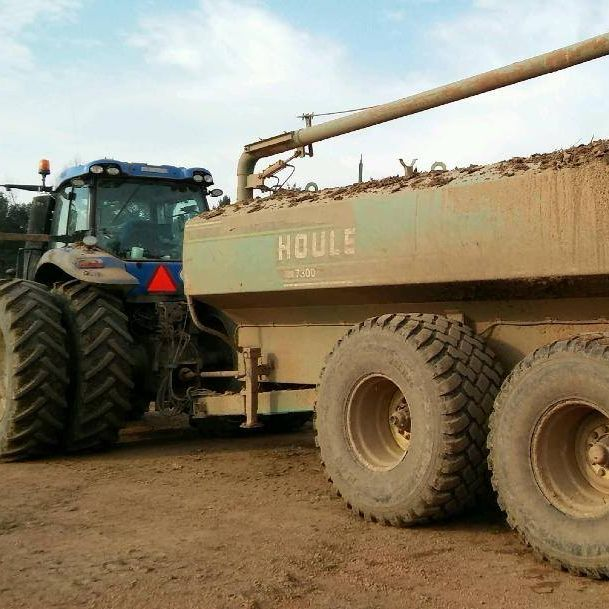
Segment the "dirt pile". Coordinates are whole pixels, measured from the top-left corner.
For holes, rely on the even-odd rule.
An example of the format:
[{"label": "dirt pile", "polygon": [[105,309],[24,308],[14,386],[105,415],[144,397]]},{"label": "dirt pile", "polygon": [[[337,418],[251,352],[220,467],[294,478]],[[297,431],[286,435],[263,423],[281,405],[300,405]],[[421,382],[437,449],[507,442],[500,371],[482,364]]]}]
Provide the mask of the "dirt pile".
[{"label": "dirt pile", "polygon": [[601,160],[609,163],[609,140],[597,140],[585,145],[580,145],[547,153],[539,153],[526,157],[516,157],[488,165],[477,165],[445,171],[416,172],[411,176],[392,176],[381,179],[339,187],[323,189],[317,192],[293,190],[279,190],[268,196],[215,209],[200,216],[202,220],[245,209],[247,214],[263,209],[291,207],[308,202],[327,200],[341,200],[348,197],[354,197],[364,193],[393,192],[412,189],[441,188],[453,182],[483,181],[503,177],[507,178],[530,171],[557,170],[576,167]]}]

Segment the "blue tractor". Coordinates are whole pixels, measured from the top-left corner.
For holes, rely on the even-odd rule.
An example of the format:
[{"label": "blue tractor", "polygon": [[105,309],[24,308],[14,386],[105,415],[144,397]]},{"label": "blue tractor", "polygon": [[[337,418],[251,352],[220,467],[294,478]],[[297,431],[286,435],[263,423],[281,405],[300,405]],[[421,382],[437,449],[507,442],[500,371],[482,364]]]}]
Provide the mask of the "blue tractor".
[{"label": "blue tractor", "polygon": [[[222,196],[208,170],[102,159],[63,170],[54,188],[46,185],[49,161],[41,161],[42,186],[7,184],[3,186],[38,192],[32,201],[27,235],[4,234],[1,238],[26,240],[12,277],[0,282],[0,457],[21,458],[47,454],[58,449],[77,450],[101,448],[114,442],[125,419],[139,417],[154,400],[157,409],[166,408],[189,413],[192,392],[201,388],[201,371],[234,368],[230,323],[218,311],[199,306],[194,321],[183,293],[181,254],[185,220],[209,209],[208,197]],[[222,379],[211,380],[212,389],[221,389]]]}]

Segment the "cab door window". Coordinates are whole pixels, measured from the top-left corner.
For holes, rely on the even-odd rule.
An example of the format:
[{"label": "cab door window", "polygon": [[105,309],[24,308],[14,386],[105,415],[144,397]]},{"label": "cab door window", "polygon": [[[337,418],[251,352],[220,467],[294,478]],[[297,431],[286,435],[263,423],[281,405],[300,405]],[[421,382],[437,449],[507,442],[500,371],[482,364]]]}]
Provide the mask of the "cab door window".
[{"label": "cab door window", "polygon": [[54,247],[61,247],[76,240],[86,232],[89,228],[89,188],[86,186],[68,186],[60,191],[58,195],[52,223],[51,234],[57,237],[54,241]]},{"label": "cab door window", "polygon": [[[57,237],[63,236],[67,235],[67,230],[69,210],[69,200],[67,197],[67,191],[64,189],[57,194],[51,227],[51,235]],[[54,239],[51,243],[51,247],[64,247],[67,243],[60,239]]]}]

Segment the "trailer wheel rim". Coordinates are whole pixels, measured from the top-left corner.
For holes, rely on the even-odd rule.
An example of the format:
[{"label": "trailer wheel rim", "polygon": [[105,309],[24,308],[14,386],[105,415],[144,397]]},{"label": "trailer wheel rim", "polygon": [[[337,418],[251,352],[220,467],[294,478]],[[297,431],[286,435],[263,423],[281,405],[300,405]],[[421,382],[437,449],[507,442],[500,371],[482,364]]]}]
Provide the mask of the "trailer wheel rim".
[{"label": "trailer wheel rim", "polygon": [[566,400],[555,404],[545,411],[538,421],[534,429],[531,442],[531,463],[536,482],[548,502],[563,513],[578,519],[596,518],[609,513],[609,419],[596,405],[578,400]]},{"label": "trailer wheel rim", "polygon": [[399,465],[408,451],[411,440],[411,426],[409,406],[401,390],[392,380],[382,374],[373,374],[360,379],[351,392],[348,400],[346,412],[346,427],[349,444],[358,461],[367,468],[374,471],[389,471]]}]

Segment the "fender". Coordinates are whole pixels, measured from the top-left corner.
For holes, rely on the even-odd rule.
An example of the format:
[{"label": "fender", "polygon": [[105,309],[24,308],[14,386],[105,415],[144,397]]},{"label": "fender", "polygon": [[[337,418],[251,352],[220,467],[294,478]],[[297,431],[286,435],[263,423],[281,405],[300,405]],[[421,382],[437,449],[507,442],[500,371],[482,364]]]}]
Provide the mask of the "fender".
[{"label": "fender", "polygon": [[[47,283],[55,281],[58,275],[70,277],[87,283],[122,286],[132,286],[138,284],[138,279],[128,272],[124,262],[100,248],[76,244],[67,247],[52,249],[44,253],[39,262],[35,275],[35,279],[43,283]],[[99,266],[95,267],[96,262]]]}]

